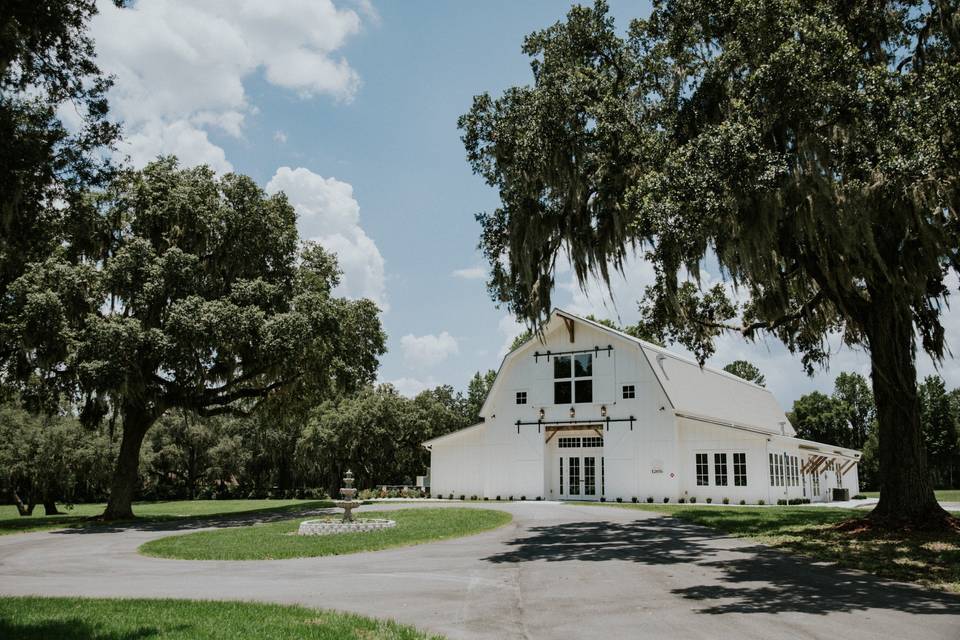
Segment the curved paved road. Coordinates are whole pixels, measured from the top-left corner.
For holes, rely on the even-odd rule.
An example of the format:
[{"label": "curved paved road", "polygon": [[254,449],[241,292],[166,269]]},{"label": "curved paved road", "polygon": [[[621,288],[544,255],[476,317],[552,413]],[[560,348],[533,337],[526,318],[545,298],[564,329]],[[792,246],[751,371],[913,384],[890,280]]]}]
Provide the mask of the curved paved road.
[{"label": "curved paved road", "polygon": [[[142,557],[135,550],[146,541],[205,524],[164,523],[104,532],[61,531],[0,536],[0,594],[243,599],[302,604],[392,618],[456,638],[757,638],[867,638],[960,639],[960,597],[927,591],[786,556],[750,542],[722,537],[708,530],[650,513],[624,509],[539,503],[483,504],[478,506],[508,510],[515,518],[507,527],[466,538],[398,549],[336,557],[269,561],[181,561]],[[376,510],[399,507],[379,505]]]}]

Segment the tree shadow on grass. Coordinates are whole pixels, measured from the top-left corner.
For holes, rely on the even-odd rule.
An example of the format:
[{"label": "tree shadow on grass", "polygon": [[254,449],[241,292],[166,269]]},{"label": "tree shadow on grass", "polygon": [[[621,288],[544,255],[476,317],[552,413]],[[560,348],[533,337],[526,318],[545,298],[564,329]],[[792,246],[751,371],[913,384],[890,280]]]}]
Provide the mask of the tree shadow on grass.
[{"label": "tree shadow on grass", "polygon": [[706,606],[698,612],[709,614],[798,612],[823,615],[833,612],[847,612],[876,608],[916,614],[939,614],[960,615],[960,597],[887,580],[865,573],[817,564],[811,559],[786,555],[761,545],[741,545],[707,528],[672,518],[654,518],[625,523],[605,522],[582,522],[543,526],[531,528],[528,535],[507,542],[510,549],[483,559],[491,563],[554,562],[630,562],[648,566],[690,564],[712,570],[695,586],[673,589],[671,593],[688,600],[702,601]]},{"label": "tree shadow on grass", "polygon": [[98,625],[92,625],[80,619],[62,619],[34,622],[26,622],[20,623],[0,618],[0,638],[7,640],[138,640],[161,637],[168,632],[187,629],[183,626],[161,630],[154,627],[140,627],[134,630],[120,631],[107,630]]}]

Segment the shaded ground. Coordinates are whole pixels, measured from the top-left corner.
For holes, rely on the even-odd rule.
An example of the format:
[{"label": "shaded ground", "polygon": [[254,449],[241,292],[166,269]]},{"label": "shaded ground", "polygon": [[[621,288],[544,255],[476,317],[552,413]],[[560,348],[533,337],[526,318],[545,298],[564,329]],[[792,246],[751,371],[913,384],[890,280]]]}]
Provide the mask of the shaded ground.
[{"label": "shaded ground", "polygon": [[170,532],[140,528],[108,533],[36,533],[0,538],[0,594],[25,594],[242,599],[311,605],[394,619],[456,638],[727,638],[864,638],[957,639],[960,626],[960,597],[885,580],[861,572],[820,565],[801,557],[784,555],[757,543],[728,537],[687,522],[637,510],[527,502],[483,507],[505,509],[515,517],[510,525],[475,536],[422,545],[354,555],[291,560],[229,562],[164,560],[137,555],[137,546]]},{"label": "shaded ground", "polygon": [[875,532],[855,533],[836,530],[833,525],[838,522],[865,515],[860,510],[801,507],[756,508],[746,507],[707,507],[684,505],[623,505],[617,507],[665,513],[689,523],[708,526],[716,530],[733,536],[749,538],[774,548],[802,554],[815,560],[836,563],[843,568],[864,570],[882,577],[960,593],[960,535],[948,533],[937,534],[909,532],[879,533]]}]

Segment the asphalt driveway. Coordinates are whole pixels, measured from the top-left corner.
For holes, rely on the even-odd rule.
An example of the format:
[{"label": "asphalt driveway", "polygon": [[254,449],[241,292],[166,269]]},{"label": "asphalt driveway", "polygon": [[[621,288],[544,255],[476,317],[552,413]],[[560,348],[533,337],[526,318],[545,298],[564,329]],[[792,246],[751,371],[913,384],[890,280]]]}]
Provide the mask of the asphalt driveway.
[{"label": "asphalt driveway", "polygon": [[[135,550],[145,541],[210,524],[162,523],[107,531],[71,530],[0,536],[0,595],[14,595],[239,599],[301,604],[394,619],[455,638],[727,638],[960,639],[960,598],[809,562],[652,513],[625,509],[530,502],[507,504],[481,503],[478,507],[503,509],[513,514],[514,522],[500,529],[465,538],[397,549],[335,557],[268,561],[183,561],[141,557]],[[376,509],[406,508],[410,505],[378,505]]]}]

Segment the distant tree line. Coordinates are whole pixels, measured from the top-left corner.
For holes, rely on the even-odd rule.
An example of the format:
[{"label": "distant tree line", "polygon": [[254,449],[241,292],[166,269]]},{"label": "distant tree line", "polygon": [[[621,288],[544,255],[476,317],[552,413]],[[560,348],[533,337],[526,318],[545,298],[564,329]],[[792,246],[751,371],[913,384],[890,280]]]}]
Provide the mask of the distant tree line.
[{"label": "distant tree line", "polygon": [[[877,410],[871,388],[865,377],[857,373],[843,372],[836,377],[833,393],[829,395],[818,391],[803,395],[795,401],[788,417],[800,438],[856,449],[863,453],[859,468],[860,487],[865,490],[880,490]],[[960,481],[960,388],[949,390],[941,376],[932,375],[924,378],[918,385],[922,441],[935,488],[955,488]],[[728,372],[761,385],[766,381],[757,366],[739,359],[723,368]]]},{"label": "distant tree line", "polygon": [[[140,456],[137,496],[141,499],[255,498],[334,495],[347,468],[353,471],[360,489],[382,484],[412,485],[416,476],[424,474],[429,463],[429,452],[421,446],[424,441],[478,422],[479,412],[496,372],[476,373],[464,394],[446,385],[423,391],[412,399],[401,395],[389,384],[367,387],[308,408],[274,404],[249,416],[233,415],[206,417],[184,409],[167,411],[147,435]],[[44,505],[48,513],[56,513],[56,503],[98,502],[108,498],[111,475],[110,461],[116,457],[121,434],[107,420],[95,426],[84,426],[78,416],[67,411],[59,414],[31,413],[11,399],[0,406],[0,490],[4,500],[16,503],[24,516],[32,513],[36,505]]]},{"label": "distant tree line", "polygon": [[[868,490],[880,490],[878,437],[876,411],[873,395],[865,378],[858,373],[841,373],[836,379],[833,393],[829,395],[816,391],[797,398],[789,415],[799,437],[861,450],[863,454],[859,469],[861,488]],[[924,378],[918,385],[922,442],[933,483],[936,488],[955,488],[960,480],[960,388],[948,390],[941,376],[932,375]]]}]

